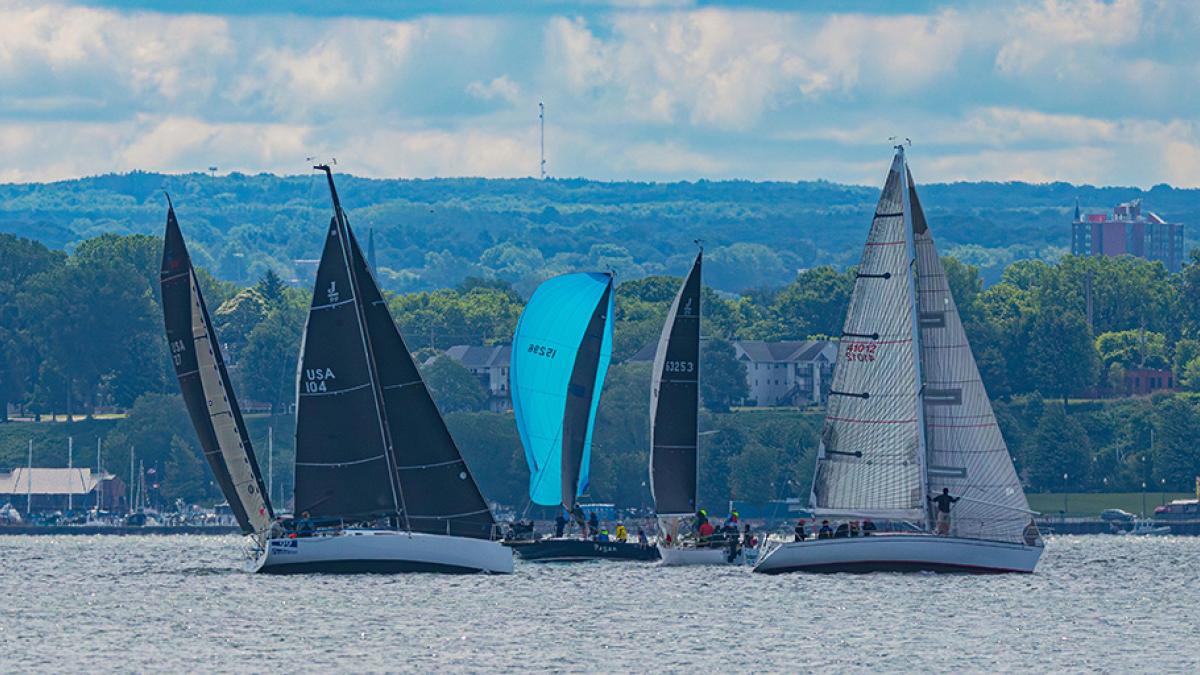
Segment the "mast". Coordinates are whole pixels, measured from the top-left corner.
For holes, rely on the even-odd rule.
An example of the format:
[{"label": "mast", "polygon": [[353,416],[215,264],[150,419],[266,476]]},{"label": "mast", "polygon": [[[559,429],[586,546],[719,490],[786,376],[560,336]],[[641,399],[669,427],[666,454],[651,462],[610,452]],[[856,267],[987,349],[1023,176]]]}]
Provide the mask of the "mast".
[{"label": "mast", "polygon": [[27,516],[31,516],[32,482],[33,454],[33,441],[31,437],[28,443],[28,457],[26,482],[27,484]]},{"label": "mast", "polygon": [[[912,206],[910,195],[909,175],[903,144],[895,145],[902,169],[900,177],[906,253],[908,263],[906,267],[909,290],[912,334],[912,345],[917,397],[916,414],[918,425],[918,449],[917,456],[921,481],[922,501],[929,495],[928,456],[924,404],[924,377],[921,362],[921,341],[919,315],[919,290],[916,277],[916,253],[914,236]],[[926,501],[924,529],[931,529],[931,524],[928,504]]]},{"label": "mast", "polygon": [[102,456],[102,438],[98,436],[97,439],[96,461],[97,465],[97,483],[95,505],[97,516],[102,506],[102,498],[103,494],[102,489],[102,464],[101,460]]},{"label": "mast", "polygon": [[68,512],[73,511],[73,494],[71,491],[71,483],[73,464],[73,436],[68,436],[68,482],[67,486],[68,490]]}]

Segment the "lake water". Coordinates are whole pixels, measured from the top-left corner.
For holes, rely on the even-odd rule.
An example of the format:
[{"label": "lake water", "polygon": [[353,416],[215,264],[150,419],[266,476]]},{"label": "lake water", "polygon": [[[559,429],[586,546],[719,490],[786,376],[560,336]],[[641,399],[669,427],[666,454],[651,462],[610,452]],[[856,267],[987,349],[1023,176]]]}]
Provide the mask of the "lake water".
[{"label": "lake water", "polygon": [[408,670],[727,671],[991,671],[1196,671],[1200,666],[1197,620],[1200,616],[1200,538],[1051,537],[1037,574],[975,577],[951,575],[752,575],[747,568],[664,568],[638,563],[518,564],[513,576],[254,576],[240,571],[237,537],[0,537],[0,671],[183,671]]}]

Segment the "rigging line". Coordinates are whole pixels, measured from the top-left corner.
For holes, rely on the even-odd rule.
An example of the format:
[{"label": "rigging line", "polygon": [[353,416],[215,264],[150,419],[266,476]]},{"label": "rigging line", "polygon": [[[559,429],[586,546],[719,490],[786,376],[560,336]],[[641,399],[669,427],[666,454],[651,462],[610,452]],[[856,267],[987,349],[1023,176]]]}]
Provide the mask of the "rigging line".
[{"label": "rigging line", "polygon": [[348,393],[366,388],[371,386],[370,382],[364,384],[340,390],[321,392],[300,392],[300,397],[307,397],[330,396]]},{"label": "rigging line", "polygon": [[447,520],[481,514],[490,513],[490,509],[482,509],[474,511],[449,514],[434,514],[422,515],[410,514],[410,518],[418,520],[422,519],[429,520]]},{"label": "rigging line", "polygon": [[310,307],[310,311],[330,309],[334,308],[354,302],[355,298],[351,297],[341,301],[319,305],[314,305]]},{"label": "rigging line", "polygon": [[435,463],[430,464],[418,465],[396,466],[397,471],[404,470],[416,470],[448,466],[456,464],[466,463],[462,458],[458,458],[458,459]]}]

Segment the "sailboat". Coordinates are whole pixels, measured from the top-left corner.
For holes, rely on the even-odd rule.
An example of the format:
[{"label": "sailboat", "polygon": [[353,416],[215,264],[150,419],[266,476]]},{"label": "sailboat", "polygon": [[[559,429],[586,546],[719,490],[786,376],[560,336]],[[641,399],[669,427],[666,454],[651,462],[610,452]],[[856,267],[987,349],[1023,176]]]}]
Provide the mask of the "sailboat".
[{"label": "sailboat", "polygon": [[[539,285],[521,315],[513,339],[510,381],[515,419],[530,471],[529,496],[532,504],[559,507],[582,520],[576,501],[588,487],[592,433],[604,378],[611,358],[612,344],[613,279],[612,274],[580,273],[557,276]],[[510,544],[523,559],[539,561],[565,561],[604,558],[654,560],[659,556],[653,546],[562,537],[551,538]]]},{"label": "sailboat", "polygon": [[[1044,547],[981,379],[901,147],[896,152],[872,221],[846,317],[811,489],[810,506],[816,518],[866,519],[909,524],[908,532],[874,532],[870,535],[785,543],[763,554],[754,571],[772,573],[795,571],[832,572],[904,571],[1033,572]],[[948,527],[936,532],[931,497],[945,490],[956,499]]]},{"label": "sailboat", "polygon": [[168,195],[168,210],[160,275],[161,297],[165,329],[172,361],[184,401],[204,454],[219,488],[226,498],[242,532],[252,538],[258,551],[263,549],[275,518],[232,386],[220,346],[171,202]]},{"label": "sailboat", "polygon": [[699,361],[702,251],[700,251],[671,305],[664,323],[652,370],[650,417],[651,430],[650,485],[658,521],[657,545],[664,565],[721,564],[734,561],[737,554],[736,543],[701,544],[691,531],[691,519],[697,508],[698,470],[698,418],[700,365]]}]

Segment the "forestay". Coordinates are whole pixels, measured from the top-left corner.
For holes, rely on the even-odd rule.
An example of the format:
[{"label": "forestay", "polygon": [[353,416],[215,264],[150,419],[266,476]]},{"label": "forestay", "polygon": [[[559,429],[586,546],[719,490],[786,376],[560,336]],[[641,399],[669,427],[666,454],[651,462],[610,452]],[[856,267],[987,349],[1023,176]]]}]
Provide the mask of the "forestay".
[{"label": "forestay", "polygon": [[530,470],[530,499],[538,505],[571,507],[588,485],[592,430],[604,378],[612,355],[612,275],[577,273],[551,278],[538,287],[523,311],[513,339],[510,378],[515,418]]},{"label": "forestay", "polygon": [[185,403],[205,456],[217,482],[243,533],[264,536],[274,517],[245,426],[195,273],[173,209],[169,205],[160,278],[164,322],[174,367]]},{"label": "forestay", "polygon": [[954,506],[954,533],[959,536],[1003,540],[1020,541],[1030,516],[1028,504],[983,384],[948,283],[947,277],[910,176],[908,180],[913,219],[921,341],[921,362],[925,385],[924,396],[929,490],[936,493],[947,487],[951,494],[964,498]]},{"label": "forestay", "polygon": [[700,329],[701,274],[702,252],[697,255],[692,268],[673,301],[665,321],[656,353],[652,374],[650,413],[651,437],[650,478],[656,513],[661,516],[689,515],[695,512],[697,491],[697,435]]},{"label": "forestay", "polygon": [[924,521],[926,514],[917,364],[914,343],[913,281],[911,277],[910,241],[907,236],[903,177],[903,154],[898,153],[889,171],[864,248],[841,337],[812,487],[811,504],[817,513],[829,515],[854,515]]}]

